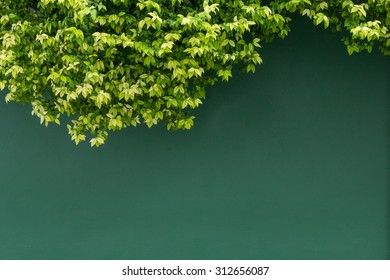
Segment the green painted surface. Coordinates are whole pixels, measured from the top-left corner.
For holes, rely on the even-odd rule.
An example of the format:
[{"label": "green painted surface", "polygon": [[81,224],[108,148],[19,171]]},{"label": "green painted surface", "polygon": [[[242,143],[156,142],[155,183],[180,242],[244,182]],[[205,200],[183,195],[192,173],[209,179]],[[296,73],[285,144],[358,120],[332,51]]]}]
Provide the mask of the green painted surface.
[{"label": "green painted surface", "polygon": [[90,149],[86,143],[77,147],[69,140],[65,126],[44,128],[30,114],[29,106],[1,103],[0,118],[0,259],[390,259],[389,183],[390,109],[390,59],[378,54],[348,56],[339,36],[301,21],[293,26],[293,31],[287,39],[264,47],[263,54],[264,63],[254,75],[238,75],[228,84],[221,84],[209,91],[208,98],[197,113],[197,123],[191,131],[167,132],[163,127],[130,129],[111,135],[107,144],[99,149]]}]

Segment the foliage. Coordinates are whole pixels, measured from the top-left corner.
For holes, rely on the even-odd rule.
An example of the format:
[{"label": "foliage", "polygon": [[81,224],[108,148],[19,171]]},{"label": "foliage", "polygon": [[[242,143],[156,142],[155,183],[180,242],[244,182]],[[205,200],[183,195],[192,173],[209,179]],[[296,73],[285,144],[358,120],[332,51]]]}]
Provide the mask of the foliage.
[{"label": "foliage", "polygon": [[390,0],[351,1],[283,0],[265,1],[255,0],[90,0],[0,0],[0,90],[7,88],[6,100],[32,104],[32,114],[40,118],[41,123],[60,122],[60,117],[65,114],[70,117],[69,132],[76,144],[91,135],[90,144],[96,147],[104,143],[109,132],[144,123],[150,127],[164,120],[168,129],[190,129],[194,121],[191,111],[200,105],[205,97],[206,87],[212,85],[218,80],[228,81],[232,74],[232,66],[236,64],[245,71],[254,73],[256,64],[260,64],[262,60],[259,54],[260,43],[271,41],[276,37],[288,36],[290,17],[294,12],[309,18],[316,24],[347,34],[344,40],[349,54],[365,50],[371,52],[375,44],[386,55],[390,55]]}]

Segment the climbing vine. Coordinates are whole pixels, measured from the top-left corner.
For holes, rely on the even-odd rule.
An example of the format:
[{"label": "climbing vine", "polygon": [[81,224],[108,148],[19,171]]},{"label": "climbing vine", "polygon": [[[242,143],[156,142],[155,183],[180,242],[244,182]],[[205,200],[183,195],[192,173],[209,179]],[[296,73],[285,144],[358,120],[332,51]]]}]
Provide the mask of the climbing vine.
[{"label": "climbing vine", "polygon": [[52,122],[60,124],[61,116],[67,115],[69,133],[76,144],[88,138],[92,146],[99,146],[105,142],[109,132],[144,123],[150,127],[164,120],[168,129],[190,129],[194,122],[193,110],[201,104],[205,98],[206,88],[219,80],[228,81],[232,74],[232,65],[237,65],[246,72],[253,72],[262,61],[259,51],[260,45],[277,37],[285,38],[290,30],[291,15],[298,14],[311,19],[313,23],[343,33],[348,53],[371,51],[375,46],[386,55],[390,55],[390,0],[351,1],[283,0],[266,1],[256,0],[88,0],[0,0],[0,90],[6,89],[5,100],[32,104],[32,112],[46,125]]}]

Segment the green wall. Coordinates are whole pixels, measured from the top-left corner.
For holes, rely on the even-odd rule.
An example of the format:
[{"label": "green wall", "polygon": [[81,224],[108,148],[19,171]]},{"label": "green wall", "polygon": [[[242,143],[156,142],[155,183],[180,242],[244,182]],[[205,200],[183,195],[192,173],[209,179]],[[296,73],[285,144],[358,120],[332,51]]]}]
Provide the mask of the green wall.
[{"label": "green wall", "polygon": [[389,190],[390,142],[390,59],[378,53],[348,56],[339,35],[314,27],[308,22],[299,19],[287,40],[279,40],[262,48],[264,63],[255,74],[238,74],[227,84],[220,84],[208,91],[208,98],[197,112],[196,126],[190,131],[167,132],[162,125],[152,129],[141,127],[111,134],[108,143],[99,149],[90,149],[87,143],[77,146],[70,141],[65,126],[40,126],[38,120],[30,115],[30,106],[0,103],[0,259],[390,259],[390,194]]}]

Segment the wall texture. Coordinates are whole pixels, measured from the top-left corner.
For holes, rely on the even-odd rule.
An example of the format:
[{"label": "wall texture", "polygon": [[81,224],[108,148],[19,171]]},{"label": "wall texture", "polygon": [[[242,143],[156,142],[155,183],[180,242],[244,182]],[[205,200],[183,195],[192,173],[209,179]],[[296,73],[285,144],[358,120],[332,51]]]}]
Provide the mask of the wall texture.
[{"label": "wall texture", "polygon": [[390,259],[390,180],[389,176],[390,156],[390,59],[378,53],[348,57],[339,35],[313,27],[309,22],[300,20],[293,25],[293,31],[287,39],[263,47],[264,64],[253,74],[238,74],[227,84],[220,84],[208,91],[208,98],[197,112],[196,126],[190,131],[168,132],[162,127],[130,129],[112,134],[106,145],[99,149],[90,149],[87,143],[77,146],[70,142],[65,126],[40,127],[38,119],[31,117],[29,106],[0,103],[0,259]]}]

